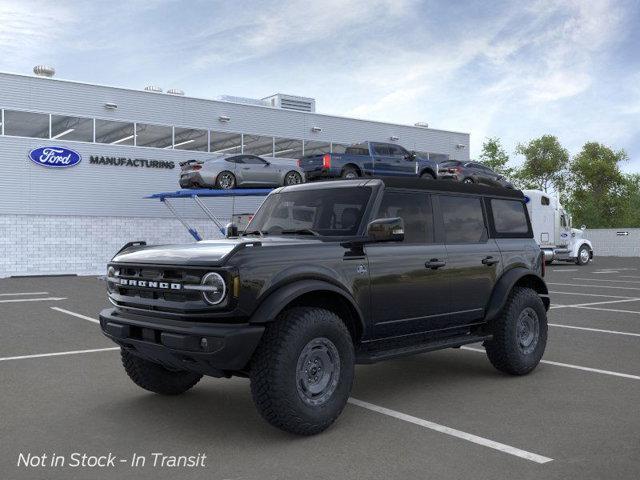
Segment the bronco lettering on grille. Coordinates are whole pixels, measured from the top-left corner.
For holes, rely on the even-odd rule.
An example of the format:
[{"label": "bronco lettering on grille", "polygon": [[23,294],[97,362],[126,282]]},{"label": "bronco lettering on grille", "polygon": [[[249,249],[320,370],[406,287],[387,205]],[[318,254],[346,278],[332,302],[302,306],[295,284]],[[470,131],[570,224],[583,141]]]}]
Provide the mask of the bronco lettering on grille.
[{"label": "bronco lettering on grille", "polygon": [[120,285],[127,286],[132,286],[154,288],[174,290],[179,290],[183,289],[183,285],[178,283],[158,282],[155,281],[141,280],[120,278],[116,280]]}]

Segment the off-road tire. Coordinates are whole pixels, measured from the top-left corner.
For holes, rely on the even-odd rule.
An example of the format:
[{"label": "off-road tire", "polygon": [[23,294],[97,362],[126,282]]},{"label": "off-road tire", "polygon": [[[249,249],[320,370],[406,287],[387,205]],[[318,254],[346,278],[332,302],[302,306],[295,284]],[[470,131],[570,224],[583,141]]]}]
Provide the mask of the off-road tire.
[{"label": "off-road tire", "polygon": [[586,265],[590,262],[590,255],[589,258],[588,256],[586,261],[583,261],[581,257],[582,257],[582,252],[585,251],[589,252],[589,248],[585,245],[582,245],[579,250],[575,261],[576,264],[581,266]]},{"label": "off-road tire", "polygon": [[[492,340],[486,341],[484,345],[489,359],[493,366],[500,371],[514,375],[523,375],[532,371],[539,363],[544,353],[547,340],[547,319],[545,307],[537,292],[530,288],[514,287],[500,316],[491,323],[493,336]],[[524,353],[520,347],[517,324],[520,316],[527,309],[533,310],[537,316],[538,328],[537,344],[531,353]]]},{"label": "off-road tire", "polygon": [[430,172],[424,172],[420,175],[420,179],[421,178],[429,180],[434,180],[436,179],[434,175]]},{"label": "off-road tire", "polygon": [[176,395],[184,393],[198,383],[203,376],[194,372],[182,371],[172,371],[165,368],[163,366],[138,357],[121,348],[121,353],[122,363],[126,372],[132,381],[142,388],[152,392],[164,395]]},{"label": "off-road tire", "polygon": [[344,167],[341,173],[341,178],[346,179],[355,179],[360,177],[359,173],[358,172],[355,168],[350,166],[345,166],[347,167]]},{"label": "off-road tire", "polygon": [[[352,385],[354,373],[354,349],[350,334],[345,325],[337,315],[325,309],[312,307],[296,307],[282,312],[273,322],[268,325],[261,341],[252,359],[250,376],[252,397],[259,412],[271,425],[288,432],[301,435],[313,435],[321,432],[330,426],[341,413],[348,399]],[[329,339],[336,348],[339,358],[339,372],[335,389],[323,404],[312,406],[305,402],[299,390],[298,379],[299,360],[309,343],[322,339]]]}]

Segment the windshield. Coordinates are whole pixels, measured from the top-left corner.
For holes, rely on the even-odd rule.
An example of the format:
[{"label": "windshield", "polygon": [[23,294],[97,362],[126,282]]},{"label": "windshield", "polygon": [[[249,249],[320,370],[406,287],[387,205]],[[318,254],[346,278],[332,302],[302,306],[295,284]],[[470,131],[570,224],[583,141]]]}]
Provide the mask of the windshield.
[{"label": "windshield", "polygon": [[268,196],[246,229],[245,235],[257,234],[272,235],[292,234],[330,236],[352,236],[356,234],[361,223],[362,217],[372,192],[371,187],[354,187],[352,188],[332,188],[312,190],[287,191]]}]

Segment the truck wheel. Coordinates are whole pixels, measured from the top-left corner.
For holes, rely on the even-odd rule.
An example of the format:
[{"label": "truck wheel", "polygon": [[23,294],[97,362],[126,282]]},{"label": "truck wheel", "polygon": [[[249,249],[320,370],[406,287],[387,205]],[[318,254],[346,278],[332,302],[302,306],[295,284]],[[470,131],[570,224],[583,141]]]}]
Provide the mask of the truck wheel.
[{"label": "truck wheel", "polygon": [[486,353],[493,366],[500,371],[514,375],[523,375],[532,371],[538,364],[545,350],[547,338],[547,320],[545,308],[542,301],[536,292],[530,288],[514,287],[500,316],[492,322],[493,339],[485,342]]},{"label": "truck wheel", "polygon": [[473,179],[470,177],[468,177],[463,180],[463,183],[467,184],[471,184],[475,183]]},{"label": "truck wheel", "polygon": [[429,180],[435,180],[435,176],[431,173],[429,172],[425,172],[421,174],[420,177],[421,178]]},{"label": "truck wheel", "polygon": [[585,265],[589,263],[590,259],[590,253],[589,249],[586,245],[582,245],[579,250],[576,259],[575,263],[579,265]]},{"label": "truck wheel", "polygon": [[338,316],[326,309],[309,307],[296,307],[281,313],[275,321],[269,324],[252,360],[250,377],[252,395],[258,411],[270,424],[287,432],[303,435],[317,434],[329,427],[341,413],[350,394],[354,373],[354,349],[349,331]]},{"label": "truck wheel", "polygon": [[132,381],[139,386],[149,391],[160,394],[167,395],[176,395],[184,393],[195,385],[203,376],[196,373],[185,371],[175,371],[169,370],[158,364],[146,360],[136,356],[121,348],[121,356],[123,365],[126,372]]},{"label": "truck wheel", "polygon": [[303,183],[302,177],[301,174],[296,171],[290,171],[285,175],[284,182],[284,186],[296,185],[299,184]]},{"label": "truck wheel", "polygon": [[355,168],[348,166],[346,166],[342,171],[340,176],[344,179],[355,179],[359,178],[359,176],[358,172]]}]

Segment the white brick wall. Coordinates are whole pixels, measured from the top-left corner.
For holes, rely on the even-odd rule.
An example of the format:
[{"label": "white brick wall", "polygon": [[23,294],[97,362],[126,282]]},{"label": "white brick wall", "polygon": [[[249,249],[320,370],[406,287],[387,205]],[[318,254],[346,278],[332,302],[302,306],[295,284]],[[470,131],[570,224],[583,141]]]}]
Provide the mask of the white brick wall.
[{"label": "white brick wall", "polygon": [[[592,242],[595,256],[640,257],[640,228],[597,229],[586,229],[584,237]],[[623,232],[628,232],[628,235],[618,235]]]},{"label": "white brick wall", "polygon": [[[17,215],[0,215],[0,278],[19,275],[68,274],[93,275],[104,273],[106,264],[117,250],[129,241],[144,240],[151,244],[186,243],[195,241],[178,220],[170,218],[110,217]],[[203,220],[190,220],[191,224],[206,238],[217,238],[221,236],[212,222]],[[220,218],[224,225],[229,219]]]}]

